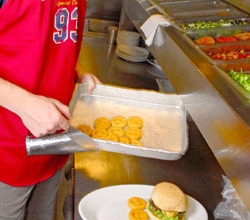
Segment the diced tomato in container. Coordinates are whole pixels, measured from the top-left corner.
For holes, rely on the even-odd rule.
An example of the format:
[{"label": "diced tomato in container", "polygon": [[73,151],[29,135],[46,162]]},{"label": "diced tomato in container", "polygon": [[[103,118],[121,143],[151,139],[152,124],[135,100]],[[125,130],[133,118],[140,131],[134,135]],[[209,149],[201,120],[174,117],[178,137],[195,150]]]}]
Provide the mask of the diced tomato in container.
[{"label": "diced tomato in container", "polygon": [[220,36],[215,38],[215,42],[219,43],[223,43],[234,42],[238,41],[237,38],[236,38],[232,36]]}]

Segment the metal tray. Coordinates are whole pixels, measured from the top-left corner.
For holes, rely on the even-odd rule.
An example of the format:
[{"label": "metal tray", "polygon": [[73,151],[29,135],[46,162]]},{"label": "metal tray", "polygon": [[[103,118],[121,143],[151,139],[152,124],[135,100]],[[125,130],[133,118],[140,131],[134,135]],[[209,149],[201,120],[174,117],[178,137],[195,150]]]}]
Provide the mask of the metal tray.
[{"label": "metal tray", "polygon": [[246,101],[245,99],[245,103],[249,104],[250,96],[250,92],[249,92],[242,87],[234,80],[230,77],[228,73],[232,70],[238,71],[243,70],[245,73],[250,74],[250,62],[245,60],[232,60],[234,61],[223,62],[219,63],[214,67],[219,70],[219,72],[232,86],[237,91],[246,99],[248,100]]},{"label": "metal tray", "polygon": [[214,7],[214,8],[199,7],[195,6],[197,7],[193,7],[185,8],[181,7],[178,9],[174,8],[176,7],[169,8],[171,7],[166,7],[164,10],[169,16],[175,18],[173,19],[190,18],[190,16],[199,18],[200,16],[201,18],[205,16],[208,17],[213,17],[217,16],[226,17],[234,15],[239,15],[242,13],[237,10],[229,7],[223,6]]},{"label": "metal tray", "polygon": [[[191,45],[195,48],[196,48],[200,49],[208,45],[199,45],[195,43],[195,39],[196,40],[202,37],[209,36],[216,38],[216,37],[223,36],[233,36],[236,34],[247,32],[249,32],[250,30],[250,25],[246,25],[242,26],[224,27],[217,28],[205,29],[197,30],[193,30],[188,32],[184,32],[183,34],[183,38]],[[216,43],[210,46],[225,46],[230,43],[220,43],[214,42]],[[236,42],[240,44],[244,42],[242,41],[238,41]],[[248,40],[245,42],[249,42]]]},{"label": "metal tray", "polygon": [[245,32],[249,32],[250,30],[250,25],[248,24],[249,25],[240,26],[224,27],[212,28],[208,29],[192,30],[186,31],[186,35],[193,40],[206,36],[216,37],[221,36],[233,36],[233,35]]},{"label": "metal tray", "polygon": [[218,17],[225,18],[231,16],[246,16],[247,14],[241,10],[237,8],[230,5],[223,1],[207,1],[205,2],[199,1],[195,2],[172,2],[171,4],[168,2],[163,2],[159,3],[159,5],[162,9],[164,11],[171,17],[176,20],[181,19],[187,19],[197,17],[195,18],[214,17],[220,16]]},{"label": "metal tray", "polygon": [[149,0],[149,1],[159,4],[163,3],[166,4],[179,4],[188,3],[190,4],[204,2],[202,3],[207,2],[214,2],[214,0]]},{"label": "metal tray", "polygon": [[94,139],[97,143],[100,149],[109,149],[108,151],[145,157],[156,158],[166,160],[176,160],[182,157],[188,149],[188,131],[186,120],[186,111],[177,94],[164,94],[152,91],[129,89],[118,87],[103,85],[98,85],[92,94],[88,94],[86,84],[79,84],[71,103],[70,107],[73,113],[71,124],[75,126],[82,124],[87,124],[92,127],[96,118],[101,117],[106,117],[110,119],[114,116],[121,115],[128,118],[129,116],[136,115],[141,117],[144,121],[144,125],[142,129],[143,135],[142,140],[143,146],[141,147],[109,141],[97,139]]},{"label": "metal tray", "polygon": [[191,10],[196,9],[204,9],[205,7],[209,9],[213,9],[220,6],[225,6],[229,5],[225,2],[213,0],[214,1],[198,1],[192,2],[186,1],[182,1],[168,2],[170,1],[165,2],[161,2],[160,5],[167,8],[170,8],[171,11],[182,12],[184,11],[184,8],[191,9]]},{"label": "metal tray", "polygon": [[234,61],[238,62],[236,60],[250,63],[250,58],[239,58],[234,60],[230,59],[223,60],[221,59],[217,59],[213,58],[214,55],[219,54],[227,54],[233,51],[238,51],[245,50],[243,51],[247,54],[250,54],[250,46],[249,41],[237,41],[239,42],[229,43],[220,44],[208,45],[199,46],[201,54],[212,64],[222,64],[226,65],[226,63],[233,61]]},{"label": "metal tray", "polygon": [[[234,17],[229,17],[225,19],[220,17],[216,17],[210,18],[205,17],[201,19],[197,20],[197,18],[193,18],[182,20],[180,20],[176,21],[176,25],[180,27],[184,32],[190,35],[194,35],[202,31],[203,32],[207,32],[204,34],[214,36],[219,35],[215,32],[220,32],[221,30],[224,32],[218,34],[220,34],[220,35],[225,34],[227,35],[228,33],[224,31],[224,30],[236,29],[240,27],[247,27],[247,25],[249,29],[250,22],[250,18],[244,17],[238,17],[232,16]],[[219,25],[221,20],[228,21],[228,24],[230,20],[233,24],[229,25],[225,25],[211,27],[207,27],[203,26],[202,28],[183,28],[184,25],[184,27],[186,26],[203,22],[204,24],[207,23],[212,23],[216,24],[217,23]],[[244,22],[246,24],[241,24]]]}]

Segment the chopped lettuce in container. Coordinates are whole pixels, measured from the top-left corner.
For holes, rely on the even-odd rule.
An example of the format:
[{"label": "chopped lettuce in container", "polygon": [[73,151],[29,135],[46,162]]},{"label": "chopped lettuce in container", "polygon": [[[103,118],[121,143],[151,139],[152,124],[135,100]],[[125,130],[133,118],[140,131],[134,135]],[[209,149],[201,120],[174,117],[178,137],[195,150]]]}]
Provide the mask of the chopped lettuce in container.
[{"label": "chopped lettuce in container", "polygon": [[235,20],[231,19],[227,20],[221,19],[218,21],[199,21],[191,23],[186,24],[182,24],[182,28],[185,30],[194,29],[203,29],[212,28],[232,26],[238,26],[247,25],[248,23],[247,21],[241,20]]},{"label": "chopped lettuce in container", "polygon": [[246,73],[245,73],[241,70],[240,72],[234,71],[236,70],[232,70],[229,72],[229,76],[233,79],[247,91],[249,91],[250,93],[250,75]]}]

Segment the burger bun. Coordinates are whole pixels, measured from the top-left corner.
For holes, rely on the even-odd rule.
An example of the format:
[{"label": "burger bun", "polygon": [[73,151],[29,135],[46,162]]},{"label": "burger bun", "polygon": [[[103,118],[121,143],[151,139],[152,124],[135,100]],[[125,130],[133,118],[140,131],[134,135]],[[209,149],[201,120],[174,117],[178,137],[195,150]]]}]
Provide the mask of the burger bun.
[{"label": "burger bun", "polygon": [[155,205],[161,209],[164,210],[168,211],[185,212],[187,208],[187,197],[185,194],[179,187],[172,183],[167,182],[164,182],[157,184],[152,191],[151,196],[151,198]]}]

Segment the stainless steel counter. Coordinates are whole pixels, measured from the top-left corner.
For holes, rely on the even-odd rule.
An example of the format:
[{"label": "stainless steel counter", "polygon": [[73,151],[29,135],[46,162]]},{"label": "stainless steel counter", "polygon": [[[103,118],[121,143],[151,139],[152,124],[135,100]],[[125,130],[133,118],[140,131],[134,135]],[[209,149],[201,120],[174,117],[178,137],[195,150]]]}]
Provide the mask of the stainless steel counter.
[{"label": "stainless steel counter", "polygon": [[155,79],[158,78],[166,78],[165,74],[158,68],[146,62],[141,63],[141,62],[136,63],[125,61],[116,56],[115,51],[117,45],[110,44],[106,44],[106,38],[102,36],[100,37],[84,37],[84,42],[81,54],[80,55],[80,63],[84,66],[84,70],[88,72],[95,74],[104,84],[109,84],[139,89],[143,89],[158,90],[158,86]]},{"label": "stainless steel counter", "polygon": [[[218,203],[222,201],[221,195],[224,185],[222,177],[224,173],[198,129],[192,120],[188,120],[189,130],[189,148],[187,152],[181,159],[174,161],[170,161],[146,158],[106,152],[102,151],[98,152],[88,152],[75,155],[75,168],[73,174],[74,178],[73,202],[74,200],[74,220],[79,220],[81,219],[78,213],[78,205],[82,197],[96,189],[108,186],[123,184],[145,184],[154,185],[159,182],[166,181],[170,181],[178,185],[188,194],[196,199],[203,204],[207,211],[210,220],[214,220],[213,212]],[[86,68],[86,70],[95,74],[101,79],[103,83],[112,84],[120,86],[153,90],[158,90],[158,86],[155,80],[157,78],[166,78],[159,69],[147,63],[133,63],[125,61],[119,58],[114,54],[115,46],[109,47],[105,43],[105,39],[97,38],[85,38],[80,61]],[[173,90],[170,86],[169,91]]]},{"label": "stainless steel counter", "polygon": [[[192,117],[216,158],[227,175],[230,179],[248,210],[250,209],[250,199],[249,201],[250,187],[249,171],[250,165],[250,133],[249,100],[238,94],[219,72],[214,65],[210,64],[198,51],[187,39],[182,32],[172,26],[167,27],[162,27],[158,28],[153,43],[150,47],[150,50],[158,61],[165,73],[183,102],[187,110]],[[161,13],[160,5],[155,12],[156,7],[149,7],[151,0],[135,1],[137,0],[125,1],[123,12],[123,16],[121,28],[125,28],[127,23],[132,23],[140,33],[140,27],[152,14]]]},{"label": "stainless steel counter", "polygon": [[78,212],[78,205],[82,197],[96,189],[108,186],[123,184],[143,184],[154,185],[157,183],[164,181],[170,181],[180,186],[186,193],[199,201],[206,209],[209,216],[209,220],[214,220],[213,212],[218,203],[222,201],[221,194],[223,187],[223,182],[222,178],[223,172],[216,160],[213,154],[202,137],[194,123],[190,122],[189,125],[189,149],[185,156],[178,160],[174,161],[169,161],[146,158],[125,155],[100,151],[96,153],[82,153],[76,155],[74,177],[74,220],[82,220]]}]

